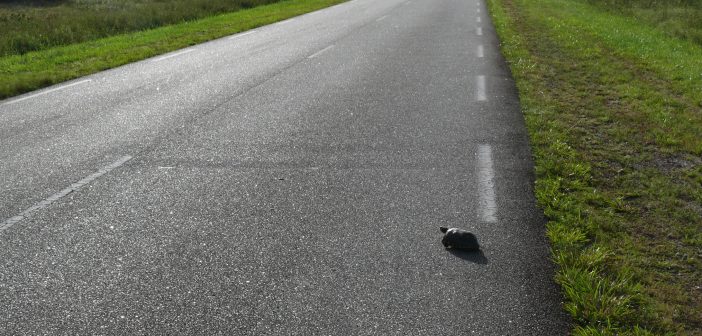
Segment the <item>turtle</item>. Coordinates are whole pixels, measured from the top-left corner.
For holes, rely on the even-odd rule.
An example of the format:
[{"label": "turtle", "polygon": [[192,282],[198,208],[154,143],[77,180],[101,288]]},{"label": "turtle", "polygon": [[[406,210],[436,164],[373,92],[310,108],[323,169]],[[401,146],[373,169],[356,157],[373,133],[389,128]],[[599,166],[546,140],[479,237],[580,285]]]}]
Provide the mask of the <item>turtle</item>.
[{"label": "turtle", "polygon": [[473,233],[457,228],[446,228],[448,227],[440,227],[440,231],[445,234],[442,239],[442,243],[446,249],[457,249],[469,251],[476,251],[480,249],[477,238]]}]

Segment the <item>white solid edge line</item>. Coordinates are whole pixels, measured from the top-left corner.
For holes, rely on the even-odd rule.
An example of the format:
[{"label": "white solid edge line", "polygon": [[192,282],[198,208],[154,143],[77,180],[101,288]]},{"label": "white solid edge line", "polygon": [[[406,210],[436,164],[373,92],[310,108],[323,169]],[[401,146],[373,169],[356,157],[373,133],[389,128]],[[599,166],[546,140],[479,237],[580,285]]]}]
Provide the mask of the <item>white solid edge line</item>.
[{"label": "white solid edge line", "polygon": [[335,45],[330,45],[319,51],[307,57],[310,59],[314,58],[333,48],[334,46]]},{"label": "white solid edge line", "polygon": [[20,98],[9,101],[3,104],[3,105],[7,105],[12,104],[32,98],[53,92],[65,89],[74,86],[86,83],[92,81],[92,79],[85,79],[80,81],[60,86],[60,87],[55,88],[46,90],[36,93]]},{"label": "white solid edge line", "polygon": [[483,32],[482,31],[482,27],[477,27],[476,29],[476,33],[478,36],[482,36]]},{"label": "white solid edge line", "polygon": [[483,45],[479,45],[478,44],[476,53],[478,58],[483,58],[484,56],[484,49]]},{"label": "white solid edge line", "polygon": [[250,31],[242,33],[239,33],[235,35],[228,37],[228,39],[235,39],[252,34],[256,32],[255,29],[254,31]]},{"label": "white solid edge line", "polygon": [[385,19],[386,17],[387,19],[387,15],[385,15],[381,17],[377,19],[376,18],[376,22],[379,22]]},{"label": "white solid edge line", "polygon": [[476,77],[476,100],[479,101],[485,101],[487,100],[486,89],[486,80],[485,76],[481,75],[477,76]]},{"label": "white solid edge line", "polygon": [[483,144],[478,146],[477,158],[479,198],[480,216],[483,222],[492,223],[497,222],[497,215],[496,217],[497,208],[494,184],[494,171],[493,166],[491,146]]},{"label": "white solid edge line", "polygon": [[1,232],[9,228],[18,222],[29,216],[34,212],[42,209],[48,206],[54,202],[67,195],[78,190],[96,179],[108,173],[112,170],[122,165],[133,158],[131,156],[127,155],[105,167],[56,193],[37,203],[16,215],[4,221],[0,225],[0,232]]},{"label": "white solid edge line", "polygon": [[157,62],[162,61],[167,59],[185,54],[196,50],[194,49],[187,49],[185,50],[184,50],[167,55],[163,56],[153,59],[153,62]]}]

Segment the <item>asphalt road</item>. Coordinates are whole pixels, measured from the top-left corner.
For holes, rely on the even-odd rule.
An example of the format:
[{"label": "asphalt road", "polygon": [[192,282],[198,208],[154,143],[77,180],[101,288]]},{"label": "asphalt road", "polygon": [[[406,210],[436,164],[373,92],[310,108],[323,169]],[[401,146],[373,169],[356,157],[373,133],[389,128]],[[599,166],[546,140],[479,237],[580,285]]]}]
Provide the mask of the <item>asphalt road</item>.
[{"label": "asphalt road", "polygon": [[[533,165],[516,91],[483,3],[477,0],[354,0],[331,8],[0,102],[0,334],[402,335],[560,335],[568,333],[569,321],[563,312],[544,233],[544,220],[533,199]],[[461,227],[477,233],[483,252],[464,254],[445,250],[441,244],[440,225]]]}]

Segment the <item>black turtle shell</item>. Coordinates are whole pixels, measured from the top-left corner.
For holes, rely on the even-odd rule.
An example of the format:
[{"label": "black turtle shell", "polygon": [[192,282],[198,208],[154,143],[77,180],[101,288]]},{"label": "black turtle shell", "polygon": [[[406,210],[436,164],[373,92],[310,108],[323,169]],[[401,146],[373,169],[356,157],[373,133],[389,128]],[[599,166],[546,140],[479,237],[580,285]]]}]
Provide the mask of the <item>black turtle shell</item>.
[{"label": "black turtle shell", "polygon": [[443,244],[445,248],[450,248],[474,251],[479,249],[479,245],[477,239],[475,235],[467,231],[456,228],[451,228],[446,230],[445,234],[442,240],[442,244]]}]

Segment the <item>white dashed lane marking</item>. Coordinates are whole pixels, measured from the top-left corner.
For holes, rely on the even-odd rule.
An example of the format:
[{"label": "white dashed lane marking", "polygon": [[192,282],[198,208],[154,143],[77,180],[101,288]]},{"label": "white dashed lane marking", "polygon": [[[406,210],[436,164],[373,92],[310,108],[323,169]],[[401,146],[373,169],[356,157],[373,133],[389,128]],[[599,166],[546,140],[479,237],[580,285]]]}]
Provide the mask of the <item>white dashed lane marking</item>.
[{"label": "white dashed lane marking", "polygon": [[15,99],[5,103],[4,105],[14,104],[15,103],[26,100],[53,92],[61,90],[75,86],[87,83],[93,81],[90,79],[85,79],[80,81],[64,85],[51,89],[46,90],[26,96],[21,98]]},{"label": "white dashed lane marking", "polygon": [[294,18],[289,18],[291,19],[285,19],[287,20],[280,21],[274,24],[275,25],[283,25],[291,22],[295,20]]},{"label": "white dashed lane marking", "polygon": [[15,216],[11,217],[0,224],[0,232],[4,231],[33,213],[46,207],[65,196],[80,189],[94,180],[108,173],[114,169],[122,165],[133,158],[130,156],[125,156],[90,175],[39,202]]},{"label": "white dashed lane marking", "polygon": [[479,101],[485,101],[487,100],[486,89],[486,80],[485,76],[481,75],[480,76],[476,76],[476,100]]},{"label": "white dashed lane marking", "polygon": [[314,58],[333,48],[334,46],[335,45],[331,45],[327,47],[307,57],[310,59]]},{"label": "white dashed lane marking", "polygon": [[185,54],[196,50],[194,49],[187,49],[177,52],[173,53],[160,57],[154,59],[153,62],[159,62],[168,59]]},{"label": "white dashed lane marking", "polygon": [[250,32],[241,33],[231,36],[227,39],[235,39],[240,38],[254,33],[257,31],[248,31]]},{"label": "white dashed lane marking", "polygon": [[494,179],[494,175],[491,146],[483,144],[478,147],[477,160],[479,203],[479,211],[482,222],[493,223],[497,222],[497,206],[495,196]]}]

